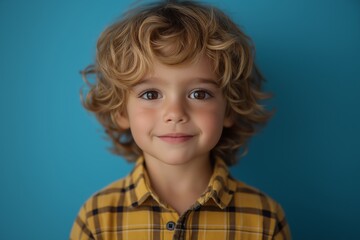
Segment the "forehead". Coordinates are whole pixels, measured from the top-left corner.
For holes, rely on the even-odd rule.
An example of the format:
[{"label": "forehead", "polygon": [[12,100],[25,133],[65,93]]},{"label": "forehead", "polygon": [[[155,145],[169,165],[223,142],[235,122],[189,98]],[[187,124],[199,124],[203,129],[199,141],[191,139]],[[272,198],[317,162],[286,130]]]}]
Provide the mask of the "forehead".
[{"label": "forehead", "polygon": [[206,79],[216,81],[217,79],[211,60],[207,57],[199,57],[198,59],[194,59],[193,61],[185,63],[173,65],[168,65],[161,62],[155,59],[152,63],[149,70],[145,75],[143,79],[152,78],[158,78],[187,79]]}]

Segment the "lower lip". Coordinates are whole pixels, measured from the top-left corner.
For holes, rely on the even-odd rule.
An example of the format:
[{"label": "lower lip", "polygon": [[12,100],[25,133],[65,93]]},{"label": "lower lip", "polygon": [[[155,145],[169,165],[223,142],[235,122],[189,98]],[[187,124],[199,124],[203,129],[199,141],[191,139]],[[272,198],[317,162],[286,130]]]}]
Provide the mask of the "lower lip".
[{"label": "lower lip", "polygon": [[169,143],[174,143],[172,144],[179,143],[183,143],[188,141],[193,137],[191,136],[179,136],[175,137],[165,136],[160,136],[159,138],[163,141]]}]

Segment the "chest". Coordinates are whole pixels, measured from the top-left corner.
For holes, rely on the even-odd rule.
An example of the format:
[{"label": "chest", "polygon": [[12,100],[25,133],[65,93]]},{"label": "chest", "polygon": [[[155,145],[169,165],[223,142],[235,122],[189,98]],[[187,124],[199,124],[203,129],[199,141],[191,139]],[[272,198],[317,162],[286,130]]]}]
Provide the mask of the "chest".
[{"label": "chest", "polygon": [[143,239],[152,239],[156,240],[163,239],[171,240],[182,239],[182,240],[193,239],[219,240],[220,239],[272,239],[272,231],[269,229],[274,229],[275,222],[272,218],[258,212],[256,210],[238,207],[231,207],[224,209],[220,209],[216,206],[203,206],[195,210],[189,210],[180,217],[174,212],[155,206],[143,206],[129,210],[123,209],[119,211],[104,215],[97,215],[92,222],[96,232],[95,237],[103,240],[134,239],[138,240]]}]

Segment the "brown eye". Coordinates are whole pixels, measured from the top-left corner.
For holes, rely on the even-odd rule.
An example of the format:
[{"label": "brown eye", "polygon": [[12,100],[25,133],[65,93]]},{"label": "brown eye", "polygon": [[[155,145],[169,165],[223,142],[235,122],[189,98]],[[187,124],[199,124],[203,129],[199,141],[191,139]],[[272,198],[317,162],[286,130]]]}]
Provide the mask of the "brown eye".
[{"label": "brown eye", "polygon": [[191,93],[189,96],[191,99],[195,99],[202,100],[207,99],[211,97],[212,97],[207,91],[203,90],[196,90],[192,92]]},{"label": "brown eye", "polygon": [[148,92],[143,92],[145,93],[141,94],[140,98],[148,100],[154,100],[159,98],[160,96],[160,94],[158,92],[154,91],[146,91]]}]

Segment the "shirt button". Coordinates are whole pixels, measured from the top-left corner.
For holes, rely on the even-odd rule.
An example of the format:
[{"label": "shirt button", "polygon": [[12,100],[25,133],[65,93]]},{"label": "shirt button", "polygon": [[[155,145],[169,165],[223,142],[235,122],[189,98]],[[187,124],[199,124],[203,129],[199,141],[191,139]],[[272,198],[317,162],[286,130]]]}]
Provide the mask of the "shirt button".
[{"label": "shirt button", "polygon": [[175,223],[173,221],[169,221],[166,225],[167,230],[171,230],[171,231],[175,229]]}]

